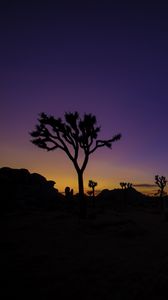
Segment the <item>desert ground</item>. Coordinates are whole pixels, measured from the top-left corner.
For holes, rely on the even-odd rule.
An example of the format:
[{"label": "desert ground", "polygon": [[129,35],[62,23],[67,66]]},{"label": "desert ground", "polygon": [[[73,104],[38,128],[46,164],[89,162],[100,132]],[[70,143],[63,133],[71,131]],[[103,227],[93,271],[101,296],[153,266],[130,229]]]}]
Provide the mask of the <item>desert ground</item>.
[{"label": "desert ground", "polygon": [[147,209],[129,207],[123,211],[119,211],[112,209],[101,211],[95,217],[82,220],[74,213],[63,210],[30,210],[9,212],[1,215],[1,237],[0,242],[1,256],[1,299],[20,298],[24,299],[34,297],[45,299],[68,299],[114,299],[168,299],[168,223],[161,212]]}]

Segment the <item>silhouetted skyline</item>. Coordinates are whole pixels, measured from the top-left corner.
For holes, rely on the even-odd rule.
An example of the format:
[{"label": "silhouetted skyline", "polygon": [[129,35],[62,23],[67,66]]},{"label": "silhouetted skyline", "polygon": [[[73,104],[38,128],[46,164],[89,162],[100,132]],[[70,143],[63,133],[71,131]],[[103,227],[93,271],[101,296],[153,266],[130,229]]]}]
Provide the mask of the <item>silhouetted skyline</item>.
[{"label": "silhouetted skyline", "polygon": [[0,72],[1,80],[1,133],[0,165],[19,168],[24,167],[32,171],[38,172],[55,181],[59,190],[63,190],[66,185],[76,189],[76,175],[68,159],[60,152],[47,153],[33,146],[29,141],[29,132],[35,123],[39,112],[43,111],[49,114],[63,117],[64,113],[77,110],[82,115],[86,113],[93,113],[101,127],[102,138],[107,138],[115,132],[122,132],[122,139],[111,151],[105,150],[95,154],[89,163],[85,177],[85,189],[89,179],[92,178],[99,183],[99,188],[113,188],[123,181],[146,186],[154,183],[155,174],[168,177],[168,140],[166,135],[167,127],[168,92],[167,87],[168,60],[167,56],[168,44],[168,15],[167,4],[141,3],[127,4],[102,2],[90,1],[83,3],[76,3],[69,1],[39,3],[35,1],[20,3],[16,1],[2,4],[0,13],[1,47],[1,68]]}]

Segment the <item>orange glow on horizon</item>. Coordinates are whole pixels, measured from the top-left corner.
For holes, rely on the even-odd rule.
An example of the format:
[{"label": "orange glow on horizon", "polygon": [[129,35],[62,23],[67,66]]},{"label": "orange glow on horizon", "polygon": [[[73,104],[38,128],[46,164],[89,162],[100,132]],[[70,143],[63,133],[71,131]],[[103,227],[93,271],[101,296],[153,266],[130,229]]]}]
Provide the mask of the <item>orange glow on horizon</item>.
[{"label": "orange glow on horizon", "polygon": [[[1,157],[1,167],[6,166],[13,168],[26,168],[32,173],[36,172],[44,176],[48,180],[52,180],[56,182],[55,186],[60,192],[64,192],[66,186],[68,186],[74,190],[74,194],[78,192],[78,180],[76,172],[70,160],[66,156],[65,154],[60,151],[49,153],[35,147],[28,141],[22,146],[18,145],[14,147],[9,143],[6,147],[2,147],[3,153]],[[156,175],[155,170],[149,168],[145,165],[137,165],[125,162],[119,159],[115,151],[110,152],[105,152],[105,156],[102,156],[102,152],[98,153],[91,157],[84,173],[84,187],[86,194],[89,189],[88,186],[88,181],[91,179],[97,182],[98,184],[96,188],[98,190],[120,188],[120,182],[142,183],[154,184],[154,176]],[[137,190],[146,194],[157,192],[157,188],[151,187],[148,188],[136,187]],[[168,191],[168,188],[164,190]]]}]

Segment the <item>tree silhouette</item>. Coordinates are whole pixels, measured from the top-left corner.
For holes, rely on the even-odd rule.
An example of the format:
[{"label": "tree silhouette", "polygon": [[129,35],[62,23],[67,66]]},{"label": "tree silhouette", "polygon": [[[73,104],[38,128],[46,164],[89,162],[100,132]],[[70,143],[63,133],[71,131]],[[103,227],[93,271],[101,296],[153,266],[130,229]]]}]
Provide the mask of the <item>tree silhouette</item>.
[{"label": "tree silhouette", "polygon": [[95,182],[91,180],[90,179],[88,185],[91,189],[92,187],[92,195],[94,198],[95,194],[95,187],[97,186],[97,182]]},{"label": "tree silhouette", "polygon": [[124,182],[120,182],[120,185],[122,189],[125,189],[126,188],[126,184],[128,183]]},{"label": "tree silhouette", "polygon": [[120,182],[120,185],[122,189],[128,189],[132,188],[132,183],[127,182],[129,183],[125,182]]},{"label": "tree silhouette", "polygon": [[123,201],[122,204],[123,208],[126,208],[128,204],[129,195],[129,191],[132,187],[132,183],[128,182],[120,182],[120,185],[122,189],[123,196],[122,201]]},{"label": "tree silhouette", "polygon": [[161,198],[164,194],[164,189],[167,183],[166,177],[157,175],[155,177],[155,182],[159,188],[158,193],[160,196]]},{"label": "tree silhouette", "polygon": [[128,189],[132,188],[132,183],[129,183],[129,181],[126,185],[127,190]]},{"label": "tree silhouette", "polygon": [[[113,143],[121,138],[121,134],[114,135],[113,137],[107,140],[98,140],[97,137],[100,130],[100,127],[97,126],[97,121],[95,116],[91,114],[86,114],[80,119],[78,112],[70,113],[65,113],[65,122],[63,122],[61,118],[56,118],[53,116],[49,116],[45,113],[41,113],[35,131],[33,131],[29,134],[34,138],[30,141],[35,145],[48,151],[52,151],[58,149],[60,149],[66,153],[66,154],[72,162],[74,166],[78,176],[78,183],[79,193],[81,205],[81,215],[86,216],[86,202],[84,199],[84,193],[83,174],[88,162],[90,155],[100,148],[105,147],[111,148]],[[83,154],[83,159],[81,164],[79,161],[81,151]]]}]

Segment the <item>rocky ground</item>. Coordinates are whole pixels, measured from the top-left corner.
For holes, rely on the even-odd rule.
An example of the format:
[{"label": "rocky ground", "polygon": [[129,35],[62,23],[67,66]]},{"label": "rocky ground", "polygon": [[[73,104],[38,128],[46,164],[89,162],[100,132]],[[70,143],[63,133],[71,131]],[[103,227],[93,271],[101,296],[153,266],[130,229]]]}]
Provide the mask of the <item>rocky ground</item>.
[{"label": "rocky ground", "polygon": [[36,297],[44,299],[85,299],[89,300],[98,299],[109,300],[128,299],[167,299],[168,287],[168,224],[161,213],[136,207],[127,209],[121,212],[112,209],[97,214],[96,218],[89,218],[80,221],[77,215],[63,211],[17,211],[4,214],[1,218],[1,235],[0,244],[1,254],[0,258],[1,268],[1,285],[0,293],[1,299],[10,299],[14,298],[30,299],[30,297]]}]

